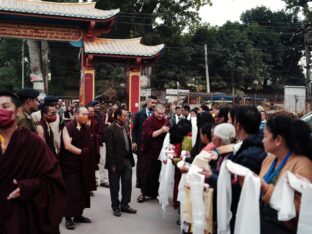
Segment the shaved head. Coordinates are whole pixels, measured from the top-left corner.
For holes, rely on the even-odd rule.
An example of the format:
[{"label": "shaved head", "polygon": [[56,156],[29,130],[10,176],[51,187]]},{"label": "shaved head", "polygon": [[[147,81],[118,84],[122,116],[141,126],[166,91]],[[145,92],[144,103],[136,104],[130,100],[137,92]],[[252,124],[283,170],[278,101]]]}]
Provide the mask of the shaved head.
[{"label": "shaved head", "polygon": [[155,107],[154,113],[155,117],[159,120],[162,120],[163,119],[165,115],[165,111],[166,109],[164,105],[162,104],[157,104]]},{"label": "shaved head", "polygon": [[162,104],[157,104],[155,107],[155,111],[164,111],[165,110],[165,106]]},{"label": "shaved head", "polygon": [[80,106],[75,109],[75,114],[87,113],[88,111],[86,107]]}]

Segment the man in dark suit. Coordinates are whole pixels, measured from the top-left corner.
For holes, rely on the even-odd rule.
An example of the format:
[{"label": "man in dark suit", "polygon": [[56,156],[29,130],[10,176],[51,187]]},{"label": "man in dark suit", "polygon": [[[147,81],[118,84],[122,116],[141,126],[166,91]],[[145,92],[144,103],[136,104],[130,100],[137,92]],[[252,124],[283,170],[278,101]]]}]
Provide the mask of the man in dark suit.
[{"label": "man in dark suit", "polygon": [[137,176],[136,186],[137,188],[141,188],[141,180],[140,182],[141,176],[140,177],[141,167],[141,153],[140,148],[142,131],[142,127],[145,120],[152,115],[157,101],[157,97],[153,96],[149,96],[147,100],[146,107],[144,108],[140,111],[135,114],[134,119],[132,133],[132,139],[133,149],[137,155],[137,159],[136,178]]},{"label": "man in dark suit", "polygon": [[170,123],[172,127],[173,126],[177,124],[178,124],[178,123],[183,117],[182,113],[182,109],[181,106],[176,106],[175,108],[175,112],[170,119]]},{"label": "man in dark suit", "polygon": [[[107,154],[106,163],[105,168],[108,169],[109,175],[110,190],[113,213],[115,216],[120,217],[122,212],[130,213],[135,214],[137,211],[131,208],[129,205],[131,199],[132,183],[132,168],[134,165],[134,161],[132,153],[131,144],[131,140],[129,135],[125,127],[125,124],[127,120],[127,110],[117,109],[114,116],[115,120],[107,129],[105,139]],[[121,203],[119,199],[120,182],[121,180],[122,192],[122,196]]]}]

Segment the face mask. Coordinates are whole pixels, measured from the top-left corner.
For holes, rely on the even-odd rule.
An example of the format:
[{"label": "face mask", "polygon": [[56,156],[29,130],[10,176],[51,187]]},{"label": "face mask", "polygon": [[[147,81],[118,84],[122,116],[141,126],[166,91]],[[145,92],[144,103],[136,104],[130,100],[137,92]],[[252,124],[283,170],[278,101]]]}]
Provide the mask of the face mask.
[{"label": "face mask", "polygon": [[9,110],[1,109],[0,110],[0,128],[2,129],[6,129],[10,127],[15,121],[15,119],[12,119],[13,114],[14,112]]},{"label": "face mask", "polygon": [[56,121],[57,120],[57,116],[55,115],[54,115],[50,117],[50,121],[48,122],[52,122],[51,123]]}]

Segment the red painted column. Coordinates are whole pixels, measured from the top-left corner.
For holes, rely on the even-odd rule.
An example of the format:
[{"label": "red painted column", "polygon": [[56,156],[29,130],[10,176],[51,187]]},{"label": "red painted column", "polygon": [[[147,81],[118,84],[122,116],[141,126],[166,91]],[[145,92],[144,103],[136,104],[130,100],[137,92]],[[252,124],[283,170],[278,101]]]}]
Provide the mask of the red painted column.
[{"label": "red painted column", "polygon": [[127,91],[129,112],[133,113],[138,112],[140,108],[140,102],[141,86],[140,82],[141,72],[141,65],[129,65],[127,66],[126,79]]},{"label": "red painted column", "polygon": [[84,106],[91,102],[93,99],[94,101],[94,84],[95,80],[94,78],[95,70],[91,69],[83,69],[82,72],[82,74],[80,86],[80,105],[82,105]]},{"label": "red painted column", "polygon": [[94,98],[95,77],[95,71],[93,68],[93,56],[87,56],[86,57],[84,53],[82,53],[82,68],[81,72],[80,89],[79,99],[81,107],[82,106],[84,106],[91,102]]}]

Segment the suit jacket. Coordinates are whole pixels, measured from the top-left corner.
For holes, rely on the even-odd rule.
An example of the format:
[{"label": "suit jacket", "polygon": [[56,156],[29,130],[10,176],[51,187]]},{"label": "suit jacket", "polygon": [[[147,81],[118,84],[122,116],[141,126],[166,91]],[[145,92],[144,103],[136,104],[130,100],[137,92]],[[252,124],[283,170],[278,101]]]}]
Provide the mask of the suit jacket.
[{"label": "suit jacket", "polygon": [[101,142],[101,143],[104,142],[105,138],[105,131],[107,126],[105,125],[106,117],[106,113],[101,111],[99,114],[100,115],[95,115],[95,119],[98,123],[98,134],[100,134]]},{"label": "suit jacket", "polygon": [[146,112],[146,108],[144,108],[144,109],[136,113],[134,117],[133,124],[132,135],[132,139],[133,143],[137,143],[138,149],[138,150],[140,149],[141,139],[143,124],[147,118]]},{"label": "suit jacket", "polygon": [[[173,126],[177,124],[178,124],[179,121],[177,121],[178,116],[175,114],[173,114],[170,119],[170,123],[172,127]],[[180,119],[183,119],[182,113],[180,116]]]},{"label": "suit jacket", "polygon": [[115,122],[109,126],[106,130],[105,138],[106,148],[106,163],[105,168],[109,170],[114,166],[116,166],[118,171],[123,169],[124,161],[125,158],[129,158],[131,162],[132,168],[134,165],[134,159],[132,154],[131,145],[131,141],[128,133],[128,138],[130,150],[129,153],[126,149],[125,141],[122,129],[118,126],[116,122]]}]

